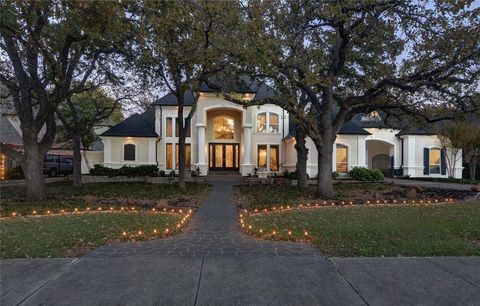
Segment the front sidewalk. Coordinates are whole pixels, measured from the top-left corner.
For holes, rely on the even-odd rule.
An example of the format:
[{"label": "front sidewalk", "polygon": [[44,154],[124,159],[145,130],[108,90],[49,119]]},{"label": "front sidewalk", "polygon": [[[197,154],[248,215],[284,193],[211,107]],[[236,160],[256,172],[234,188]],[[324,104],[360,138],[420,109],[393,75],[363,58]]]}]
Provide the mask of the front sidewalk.
[{"label": "front sidewalk", "polygon": [[62,259],[2,260],[0,267],[1,273],[1,305],[36,305],[44,303],[52,305],[230,305],[366,305],[478,305],[480,298],[480,257],[398,258],[346,258],[316,259],[304,257],[238,256],[181,257],[176,256],[142,257]]}]

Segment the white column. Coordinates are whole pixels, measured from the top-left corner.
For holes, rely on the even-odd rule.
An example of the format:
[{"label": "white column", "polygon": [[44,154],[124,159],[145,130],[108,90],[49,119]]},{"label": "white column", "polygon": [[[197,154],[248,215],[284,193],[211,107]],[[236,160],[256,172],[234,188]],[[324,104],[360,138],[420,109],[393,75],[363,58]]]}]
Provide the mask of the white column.
[{"label": "white column", "polygon": [[[417,176],[416,175],[416,156],[415,152],[416,148],[416,140],[414,136],[408,136],[404,138],[404,159],[406,156],[406,160],[404,160],[404,169],[407,171],[404,171],[404,175],[409,175],[413,177]],[[420,167],[418,168],[423,168],[423,163]]]},{"label": "white column", "polygon": [[205,155],[205,124],[203,123],[197,123],[196,125],[197,129],[198,149],[198,164],[202,165],[206,164]]},{"label": "white column", "polygon": [[148,163],[151,164],[155,164],[156,162],[155,156],[156,152],[155,148],[156,144],[156,140],[154,139],[149,139],[148,142]]},{"label": "white column", "polygon": [[160,106],[155,106],[155,131],[160,138],[161,136],[161,113]]},{"label": "white column", "polygon": [[246,165],[251,165],[251,136],[250,132],[252,127],[251,125],[244,125],[243,128],[244,138],[243,136],[244,144],[243,142],[244,149],[244,153],[243,164]]},{"label": "white column", "polygon": [[104,146],[104,161],[103,159],[104,164],[107,164],[111,162],[111,139],[109,138],[102,138]]},{"label": "white column", "polygon": [[357,139],[357,151],[358,149],[357,156],[358,160],[357,161],[357,165],[360,167],[368,167],[366,157],[366,137],[358,136]]}]

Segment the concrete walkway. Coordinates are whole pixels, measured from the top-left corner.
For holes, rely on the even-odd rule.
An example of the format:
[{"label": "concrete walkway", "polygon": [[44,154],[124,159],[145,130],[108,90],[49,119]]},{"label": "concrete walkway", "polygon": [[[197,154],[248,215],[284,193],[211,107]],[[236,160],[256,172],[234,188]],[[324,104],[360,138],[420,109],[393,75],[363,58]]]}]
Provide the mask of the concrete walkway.
[{"label": "concrete walkway", "polygon": [[99,248],[87,256],[79,259],[33,259],[1,260],[0,265],[0,305],[208,305],[456,305],[480,305],[480,257],[456,258],[381,258],[327,259],[309,245],[281,242],[261,241],[244,235],[238,228],[235,208],[230,200],[234,181],[219,177],[210,180],[215,185],[206,204],[198,211],[189,231],[181,235],[162,240],[139,243],[112,244]]},{"label": "concrete walkway", "polygon": [[470,184],[449,183],[443,182],[434,182],[417,180],[399,179],[386,178],[385,181],[387,182],[391,182],[398,185],[409,186],[416,186],[428,188],[433,188],[448,189],[466,191],[470,191],[472,185]]}]

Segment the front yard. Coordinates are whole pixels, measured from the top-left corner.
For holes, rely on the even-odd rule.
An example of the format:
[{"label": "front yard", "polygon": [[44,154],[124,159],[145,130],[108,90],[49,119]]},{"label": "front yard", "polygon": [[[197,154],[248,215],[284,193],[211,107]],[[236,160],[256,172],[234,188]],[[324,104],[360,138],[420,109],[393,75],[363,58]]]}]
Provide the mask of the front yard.
[{"label": "front yard", "polygon": [[[377,201],[381,202],[385,201],[389,202],[405,200],[409,202],[414,201],[442,200],[443,201],[447,198],[455,200],[462,200],[474,194],[469,191],[464,191],[400,186],[386,183],[354,182],[339,182],[334,184],[334,189],[336,197],[334,200],[337,204],[343,202],[349,203],[350,201],[355,204],[363,204],[369,201],[373,203]],[[310,186],[304,191],[300,191],[296,186],[284,185],[280,186],[272,185],[243,185],[236,188],[234,197],[240,209],[268,209],[288,205],[297,206],[301,204],[323,204],[325,200],[316,198],[316,186]]]},{"label": "front yard", "polygon": [[269,213],[251,214],[243,215],[244,230],[249,234],[266,239],[285,240],[307,240],[319,248],[324,255],[341,257],[354,256],[480,256],[480,202],[470,202],[464,203],[429,206],[423,205],[415,206],[367,207],[325,207]]},{"label": "front yard", "polygon": [[74,257],[83,255],[92,249],[113,240],[143,240],[166,236],[179,232],[188,224],[192,212],[202,204],[208,194],[209,188],[206,184],[188,184],[186,192],[179,190],[175,185],[139,183],[103,183],[85,184],[80,188],[74,188],[68,183],[47,184],[48,199],[41,201],[24,201],[24,188],[20,187],[2,188],[0,231],[1,240],[0,258],[37,257]]}]

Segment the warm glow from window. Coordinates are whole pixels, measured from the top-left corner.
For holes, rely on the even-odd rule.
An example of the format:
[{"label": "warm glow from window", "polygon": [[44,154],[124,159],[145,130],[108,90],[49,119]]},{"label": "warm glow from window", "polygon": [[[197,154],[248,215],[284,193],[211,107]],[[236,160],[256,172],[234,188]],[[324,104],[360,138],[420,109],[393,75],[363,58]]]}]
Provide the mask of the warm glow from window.
[{"label": "warm glow from window", "polygon": [[173,135],[172,118],[166,118],[166,137],[172,137]]},{"label": "warm glow from window", "polygon": [[267,146],[265,145],[259,145],[258,148],[258,166],[259,170],[263,170],[263,171],[267,170]]},{"label": "warm glow from window", "polygon": [[260,133],[279,133],[279,115],[276,114],[271,112],[262,112],[264,113],[259,113],[257,116],[257,132]]},{"label": "warm glow from window", "polygon": [[166,169],[171,170],[172,168],[172,145],[171,143],[167,143],[166,146]]},{"label": "warm glow from window", "polygon": [[257,115],[257,132],[266,132],[267,130],[267,117],[266,113],[261,113]]},{"label": "warm glow from window", "polygon": [[279,146],[277,145],[271,145],[270,148],[270,171],[279,171]]},{"label": "warm glow from window", "polygon": [[336,148],[336,171],[339,173],[347,173],[348,171],[348,148],[345,146],[341,145],[337,145]]},{"label": "warm glow from window", "polygon": [[[189,169],[191,166],[191,145],[189,144],[185,144],[185,169]],[[179,167],[179,160],[178,158],[179,146],[177,143],[175,146],[175,169],[178,169]]]},{"label": "warm glow from window", "polygon": [[440,174],[441,162],[441,150],[439,149],[430,149],[429,152],[429,162],[430,174]]},{"label": "warm glow from window", "polygon": [[234,133],[235,131],[235,126],[234,119],[230,117],[224,116],[219,116],[214,118],[214,139],[229,139],[233,140],[235,137]]}]

